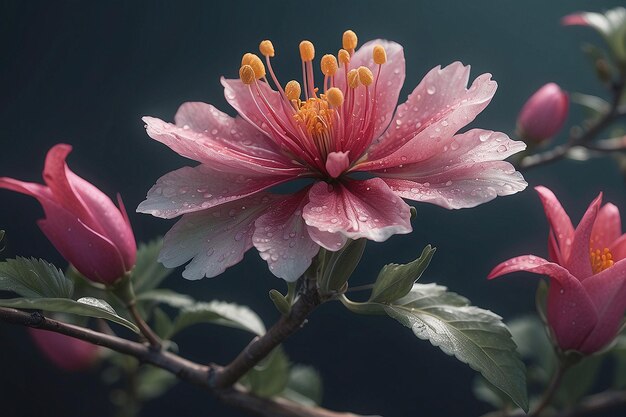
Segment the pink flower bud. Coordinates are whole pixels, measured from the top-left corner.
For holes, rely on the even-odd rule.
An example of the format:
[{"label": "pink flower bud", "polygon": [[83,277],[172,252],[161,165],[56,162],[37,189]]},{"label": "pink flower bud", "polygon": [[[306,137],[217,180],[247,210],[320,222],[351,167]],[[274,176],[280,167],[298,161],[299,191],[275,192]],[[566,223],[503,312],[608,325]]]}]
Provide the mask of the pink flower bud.
[{"label": "pink flower bud", "polygon": [[99,356],[99,347],[93,344],[61,334],[43,330],[29,328],[28,330],[35,343],[44,355],[54,364],[60,368],[67,371],[78,371],[87,369],[92,366]]},{"label": "pink flower bud", "polygon": [[556,135],[562,127],[567,117],[569,105],[569,99],[567,94],[556,83],[548,83],[542,87],[531,96],[524,105],[520,112],[517,122],[519,133],[524,140],[536,143],[539,143]]},{"label": "pink flower bud", "polygon": [[85,180],[73,173],[64,161],[71,150],[71,145],[57,144],[47,154],[43,175],[46,185],[25,182],[6,177],[0,178],[0,188],[4,188],[35,197],[43,207],[46,219],[39,220],[38,224],[44,233],[65,259],[69,262],[82,274],[90,280],[108,285],[112,284],[133,268],[136,258],[136,245],[132,229],[120,197],[118,196],[119,210],[115,205],[104,193]]}]

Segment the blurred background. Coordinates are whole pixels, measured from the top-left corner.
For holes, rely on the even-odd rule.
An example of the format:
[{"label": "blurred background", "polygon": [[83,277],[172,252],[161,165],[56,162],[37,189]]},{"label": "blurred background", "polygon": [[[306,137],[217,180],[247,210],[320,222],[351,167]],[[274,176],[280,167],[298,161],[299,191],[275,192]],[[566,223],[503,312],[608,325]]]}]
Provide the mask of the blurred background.
[{"label": "blurred background", "polygon": [[[175,223],[133,212],[155,180],[164,173],[190,163],[146,135],[140,118],[147,114],[171,121],[179,105],[186,101],[206,101],[233,115],[225,101],[219,76],[236,77],[243,52],[256,51],[259,41],[271,38],[278,52],[273,64],[282,81],[300,77],[299,42],[307,38],[315,43],[318,56],[338,51],[344,29],[354,29],[362,43],[375,37],[399,41],[405,48],[407,72],[401,102],[430,68],[459,60],[472,66],[472,78],[488,71],[500,85],[493,102],[471,125],[513,134],[518,110],[533,91],[552,80],[566,90],[605,95],[579,45],[586,40],[601,45],[601,38],[590,29],[559,26],[561,16],[580,10],[602,11],[622,3],[617,1],[426,1],[211,2],[207,1],[98,2],[14,0],[0,3],[0,142],[0,175],[40,182],[45,153],[54,143],[65,142],[75,146],[68,162],[73,170],[110,194],[121,192],[139,242],[164,234]],[[616,162],[607,158],[584,162],[563,161],[524,172],[530,188],[518,195],[497,199],[476,209],[453,211],[419,203],[413,234],[393,237],[383,244],[370,243],[351,284],[371,283],[384,263],[412,261],[429,242],[439,249],[421,282],[438,282],[471,299],[474,304],[497,312],[508,320],[534,310],[535,276],[520,274],[488,283],[485,277],[494,265],[512,256],[527,253],[547,256],[547,226],[541,206],[532,186],[542,184],[552,188],[576,223],[590,202],[601,190],[607,200],[626,210],[625,186]],[[313,314],[305,328],[290,339],[284,348],[292,361],[317,367],[324,380],[324,407],[385,416],[475,416],[490,410],[470,392],[476,372],[423,341],[390,318],[354,316],[337,303],[328,303]],[[42,358],[22,328],[0,324],[0,406],[3,416],[108,416],[110,409],[107,387],[101,383],[97,372],[74,374],[59,371]],[[190,283],[174,272],[165,285],[201,300],[221,299],[251,306],[269,325],[279,317],[267,294],[272,287],[284,291],[284,282],[271,274],[254,249],[241,262],[219,277]],[[64,267],[64,262],[35,224],[43,212],[34,199],[2,190],[0,194],[0,229],[7,230],[5,256],[36,256]],[[240,331],[206,325],[186,329],[177,339],[182,354],[197,362],[227,363],[251,338]],[[147,403],[142,416],[212,416],[235,417],[246,415],[224,406],[194,387],[180,383],[160,399]],[[580,120],[581,111],[573,104],[569,122]]]}]

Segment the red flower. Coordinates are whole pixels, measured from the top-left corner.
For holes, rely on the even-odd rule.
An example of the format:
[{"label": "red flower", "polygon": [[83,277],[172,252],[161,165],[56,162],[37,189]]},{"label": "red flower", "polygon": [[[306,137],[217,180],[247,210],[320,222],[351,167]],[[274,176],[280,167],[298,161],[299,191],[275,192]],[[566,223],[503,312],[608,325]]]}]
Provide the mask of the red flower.
[{"label": "red flower", "polygon": [[43,207],[46,217],[38,222],[40,228],[65,259],[90,280],[111,285],[134,267],[136,257],[136,245],[132,229],[120,197],[118,195],[119,210],[104,193],[88,182],[70,171],[64,160],[72,149],[69,145],[57,144],[47,154],[43,175],[46,185],[25,182],[5,177],[0,178],[0,188],[4,188],[35,197]]},{"label": "red flower", "polygon": [[591,203],[576,229],[554,194],[547,188],[535,187],[542,201],[550,227],[548,244],[551,262],[533,255],[520,256],[504,262],[494,268],[489,275],[489,280],[510,272],[527,271],[548,276],[551,281],[547,301],[547,319],[561,350],[574,350],[587,354],[600,350],[613,340],[618,333],[626,308],[626,234],[622,234],[620,217],[618,208],[609,202],[600,208],[602,193]]},{"label": "red flower", "polygon": [[98,357],[99,349],[96,345],[58,333],[37,329],[29,328],[28,330],[35,343],[45,356],[53,363],[60,368],[67,371],[77,371],[84,370],[92,366]]},{"label": "red flower", "polygon": [[526,102],[520,112],[517,123],[521,137],[528,141],[539,143],[556,135],[561,129],[568,115],[569,101],[568,95],[556,83],[548,83],[535,92]]}]

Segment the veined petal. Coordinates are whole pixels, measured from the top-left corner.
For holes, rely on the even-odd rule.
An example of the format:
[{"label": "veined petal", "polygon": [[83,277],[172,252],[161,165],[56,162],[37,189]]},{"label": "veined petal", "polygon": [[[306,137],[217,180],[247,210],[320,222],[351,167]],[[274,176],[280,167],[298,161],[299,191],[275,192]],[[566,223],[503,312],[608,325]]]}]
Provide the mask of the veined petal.
[{"label": "veined petal", "polygon": [[464,66],[458,61],[444,68],[437,67],[430,71],[410,95],[407,101],[398,107],[394,119],[381,139],[370,147],[367,159],[360,170],[365,170],[389,167],[398,165],[397,161],[404,157],[406,163],[421,161],[441,152],[444,146],[451,144],[454,134],[469,123],[487,106],[494,94],[497,87],[490,74],[484,74],[476,78],[468,90],[466,86],[469,79],[469,66]]},{"label": "veined petal", "polygon": [[525,271],[550,277],[550,284],[547,302],[547,309],[548,321],[557,339],[559,345],[563,350],[571,349],[580,350],[583,343],[599,321],[598,314],[594,305],[580,281],[576,278],[566,269],[559,265],[533,255],[526,255],[510,259],[496,266],[487,277],[491,279],[513,272]]},{"label": "veined petal", "polygon": [[195,167],[184,167],[167,174],[158,179],[156,184],[148,191],[147,198],[138,206],[137,211],[163,218],[172,218],[182,214],[208,209],[231,201],[235,201],[291,179],[285,176],[273,175],[256,176],[223,172],[203,164]]},{"label": "veined petal", "polygon": [[323,231],[315,227],[309,226],[307,224],[308,233],[311,239],[320,246],[330,251],[337,251],[343,248],[347,242],[348,238],[340,232],[334,233]]},{"label": "veined petal", "polygon": [[491,200],[497,197],[516,193],[526,188],[527,184],[520,173],[516,171],[510,163],[502,161],[492,161],[479,163],[465,163],[454,166],[445,171],[420,177],[416,175],[410,179],[382,178],[385,183],[397,194],[404,198],[438,205],[449,209],[470,208]]},{"label": "veined petal", "polygon": [[559,259],[559,264],[564,265],[568,258],[570,253],[574,235],[574,229],[571,220],[552,191],[545,187],[538,185],[535,189],[539,195],[541,201],[543,205],[546,216],[551,229],[554,233],[556,240],[558,250],[560,254]]},{"label": "veined petal", "polygon": [[257,219],[273,201],[273,197],[266,195],[255,195],[255,196],[231,202],[209,209],[184,215],[165,236],[162,250],[159,256],[159,261],[169,268],[173,268],[192,260],[186,267],[182,275],[187,279],[196,280],[205,277],[213,277],[222,273],[227,268],[241,261],[246,251],[252,247],[252,236],[254,232],[254,223]]},{"label": "veined petal", "polygon": [[597,216],[602,197],[602,193],[600,193],[589,206],[580,222],[576,228],[572,242],[571,252],[566,264],[567,269],[576,277],[581,281],[587,278],[593,274],[589,253],[590,249],[590,242],[592,229]]},{"label": "veined petal", "polygon": [[260,255],[268,263],[270,271],[275,275],[289,282],[295,282],[309,267],[313,257],[319,252],[319,245],[314,242],[309,235],[307,226],[302,217],[302,209],[308,202],[308,188],[296,194],[285,198],[272,204],[265,214],[259,217],[255,223],[255,229],[252,240]]},{"label": "veined petal", "polygon": [[[390,123],[395,109],[397,105],[400,92],[404,82],[406,70],[403,49],[398,43],[381,39],[375,39],[364,44],[355,52],[350,61],[349,68],[353,69],[362,66],[368,67],[378,80],[375,86],[376,90],[376,109],[376,118],[373,137],[377,138],[382,134]],[[385,50],[387,57],[387,62],[379,67],[373,60],[373,50],[376,45],[382,46]],[[335,77],[336,86],[345,91],[345,71],[341,67]],[[363,101],[362,97],[365,93],[365,88],[360,88],[355,91],[359,103]]]},{"label": "veined petal", "polygon": [[595,306],[598,312],[598,324],[593,331],[587,338],[584,343],[581,351],[586,352],[593,352],[597,351],[610,342],[616,335],[622,323],[626,306],[626,259],[619,262],[599,273],[591,276],[584,280],[582,284]]},{"label": "veined petal", "polygon": [[365,238],[379,242],[384,241],[394,234],[404,234],[412,231],[410,220],[410,207],[400,198],[379,178],[375,178],[362,181],[349,180],[332,185],[323,182],[319,182],[312,186],[309,195],[309,203],[304,207],[303,216],[308,225],[319,229],[324,232],[339,233],[351,239]]},{"label": "veined petal", "polygon": [[[237,173],[259,173],[281,175],[296,175],[305,171],[302,167],[299,167],[288,161],[281,154],[275,153],[275,159],[254,155],[255,148],[250,146],[249,153],[231,147],[223,141],[215,140],[212,134],[212,130],[208,132],[197,132],[190,128],[186,129],[156,118],[146,116],[142,119],[146,124],[147,133],[152,138],[166,145],[182,156],[204,163],[209,164],[216,169],[226,172]],[[233,127],[234,132],[240,132],[236,129],[244,125]]]},{"label": "veined petal", "polygon": [[605,248],[610,248],[613,243],[622,235],[622,229],[619,209],[613,203],[607,203],[601,207],[599,211],[592,229],[591,238],[591,248],[603,250]]}]

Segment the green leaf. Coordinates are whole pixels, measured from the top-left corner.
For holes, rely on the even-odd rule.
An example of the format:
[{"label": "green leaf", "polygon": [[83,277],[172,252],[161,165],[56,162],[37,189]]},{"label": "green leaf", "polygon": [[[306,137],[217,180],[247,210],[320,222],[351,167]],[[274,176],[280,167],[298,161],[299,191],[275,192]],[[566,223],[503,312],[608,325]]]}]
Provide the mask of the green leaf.
[{"label": "green leaf", "polygon": [[89,297],[84,297],[76,301],[64,298],[24,298],[0,299],[0,306],[20,309],[41,310],[53,312],[57,312],[104,319],[114,322],[128,328],[139,334],[138,328],[132,323],[116,314],[115,310],[105,301]]},{"label": "green leaf", "polygon": [[287,385],[289,376],[289,362],[282,348],[279,346],[264,360],[249,371],[240,381],[245,386],[249,388],[251,392],[262,397],[271,397],[280,393],[284,390]]},{"label": "green leaf", "polygon": [[423,250],[420,257],[407,264],[395,264],[393,263],[385,265],[381,270],[374,285],[369,301],[383,303],[388,302],[392,302],[408,294],[411,290],[413,285],[421,276],[428,266],[435,252],[436,248],[427,245]]},{"label": "green leaf", "polygon": [[366,238],[365,239],[349,240],[343,248],[335,252],[328,251],[324,249],[320,249],[321,274],[317,281],[322,294],[341,290],[356,268],[361,258],[367,242]]},{"label": "green leaf", "polygon": [[165,267],[157,261],[159,253],[162,247],[162,239],[156,239],[148,243],[143,243],[138,246],[136,264],[131,273],[131,279],[136,294],[140,294],[157,288],[161,283],[173,270]]},{"label": "green leaf", "polygon": [[152,366],[144,366],[138,373],[138,388],[137,393],[140,400],[147,401],[159,397],[178,382],[176,375],[168,371]]},{"label": "green leaf", "polygon": [[566,371],[559,387],[557,391],[555,400],[564,407],[570,407],[576,405],[583,396],[589,393],[595,382],[600,370],[600,366],[604,357],[601,355],[593,355],[586,357]]},{"label": "green leaf", "polygon": [[136,295],[137,301],[144,302],[154,302],[160,304],[165,304],[175,308],[181,308],[191,306],[194,302],[193,298],[187,295],[181,294],[168,289],[153,289]]},{"label": "green leaf", "polygon": [[266,330],[264,324],[257,314],[253,312],[250,308],[232,303],[217,301],[209,302],[198,302],[182,309],[179,315],[175,320],[172,335],[189,326],[200,323],[210,323],[240,329],[250,332],[259,336],[265,334]]},{"label": "green leaf", "polygon": [[622,334],[617,337],[616,343],[614,347],[611,351],[615,364],[613,373],[613,377],[612,388],[617,390],[621,390],[626,389],[626,336]]},{"label": "green leaf", "polygon": [[49,298],[68,298],[72,296],[73,290],[73,284],[71,280],[65,277],[62,271],[51,264],[41,259],[17,257],[16,259],[9,259],[0,263],[0,290],[9,291],[14,292],[23,297],[34,298],[42,297]]},{"label": "green leaf", "polygon": [[588,117],[595,118],[608,112],[610,108],[610,104],[602,98],[596,96],[579,93],[571,93],[571,101],[584,107],[588,113]]},{"label": "green leaf", "polygon": [[321,378],[319,374],[313,367],[301,365],[295,365],[290,370],[286,386],[280,396],[310,407],[321,404],[323,391],[323,387]]},{"label": "green leaf", "polygon": [[277,290],[273,289],[269,291],[269,295],[274,305],[280,313],[284,315],[288,315],[291,309],[291,306],[289,302],[286,297]]},{"label": "green leaf", "polygon": [[520,407],[527,412],[528,406],[524,364],[520,359],[510,333],[499,316],[489,311],[470,306],[467,299],[436,284],[414,284],[411,290],[406,296],[391,303],[356,303],[343,298],[342,302],[354,312],[368,314],[376,314],[377,308],[411,329],[418,338],[429,341],[447,354],[452,355],[477,371],[492,384],[505,393]]},{"label": "green leaf", "polygon": [[169,338],[172,333],[173,329],[173,323],[169,316],[161,309],[157,307],[153,310],[154,324],[153,328],[156,334],[163,339]]}]

